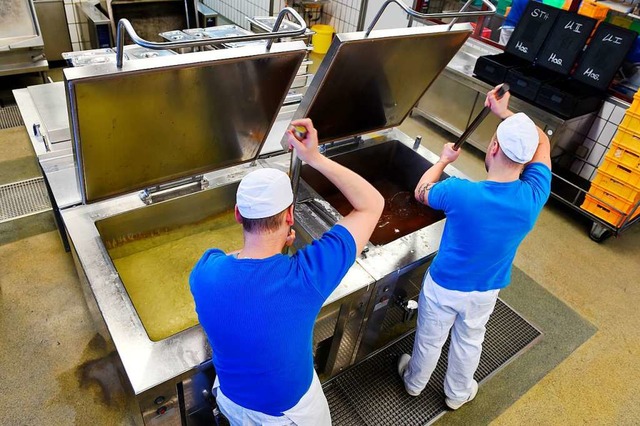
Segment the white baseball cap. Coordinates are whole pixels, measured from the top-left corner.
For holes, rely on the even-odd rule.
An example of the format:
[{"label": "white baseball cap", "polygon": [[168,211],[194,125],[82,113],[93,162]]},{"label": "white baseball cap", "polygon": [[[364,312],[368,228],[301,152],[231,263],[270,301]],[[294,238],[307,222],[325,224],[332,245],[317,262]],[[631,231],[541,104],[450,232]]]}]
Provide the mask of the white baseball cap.
[{"label": "white baseball cap", "polygon": [[508,158],[517,163],[524,164],[529,162],[533,157],[537,149],[539,140],[538,132],[535,123],[525,114],[521,112],[509,117],[500,123],[497,129],[497,136],[498,142],[502,150]]},{"label": "white baseball cap", "polygon": [[246,175],[242,180],[237,190],[236,199],[238,208],[242,217],[249,219],[258,219],[270,217],[283,211],[293,203],[293,194],[290,180],[287,174],[279,170],[270,168],[256,170]]}]

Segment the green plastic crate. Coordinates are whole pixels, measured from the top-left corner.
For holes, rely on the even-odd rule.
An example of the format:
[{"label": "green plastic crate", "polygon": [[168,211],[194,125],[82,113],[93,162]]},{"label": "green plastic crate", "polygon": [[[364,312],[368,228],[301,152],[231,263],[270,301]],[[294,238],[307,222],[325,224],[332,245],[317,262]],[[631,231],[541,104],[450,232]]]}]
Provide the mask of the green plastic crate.
[{"label": "green plastic crate", "polygon": [[562,8],[564,5],[565,0],[543,0],[543,3],[551,6],[557,8]]},{"label": "green plastic crate", "polygon": [[512,2],[512,0],[498,0],[496,7],[496,14],[502,16],[506,16],[506,12],[507,8],[511,6]]}]

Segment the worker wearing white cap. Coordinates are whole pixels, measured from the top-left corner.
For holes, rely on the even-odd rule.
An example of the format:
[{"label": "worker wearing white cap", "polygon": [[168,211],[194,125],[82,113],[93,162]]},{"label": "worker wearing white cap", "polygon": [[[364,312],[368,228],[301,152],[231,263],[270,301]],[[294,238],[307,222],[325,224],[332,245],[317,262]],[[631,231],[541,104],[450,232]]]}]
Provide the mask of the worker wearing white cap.
[{"label": "worker wearing white cap", "polygon": [[479,387],[473,376],[479,364],[486,324],[493,310],[500,290],[509,284],[512,263],[520,243],[533,227],[542,208],[549,196],[551,179],[550,143],[545,134],[523,113],[515,114],[508,110],[509,93],[497,101],[495,89],[488,93],[486,104],[502,120],[487,149],[485,163],[488,175],[486,180],[475,182],[451,177],[439,182],[445,166],[458,158],[460,152],[453,150],[453,144],[446,144],[439,161],[427,170],[416,187],[415,196],[419,202],[445,212],[446,221],[439,251],[425,276],[419,299],[417,330],[412,354],[403,354],[398,361],[398,372],[403,378],[405,389],[412,396],[418,396],[427,384],[441,355],[441,350],[451,329],[451,340],[444,386],[446,406],[455,410],[476,396]]},{"label": "worker wearing white cap", "polygon": [[317,133],[309,119],[293,121],[292,125],[306,127],[306,135],[301,142],[289,131],[289,142],[299,158],[322,174],[338,188],[353,207],[352,211],[319,239],[290,256],[282,254],[283,248],[292,244],[295,236],[291,228],[294,223],[293,194],[289,178],[284,172],[273,169],[258,169],[245,176],[238,187],[235,214],[244,231],[244,247],[236,254],[228,254],[216,249],[207,250],[191,273],[190,284],[199,320],[207,335],[213,351],[213,363],[217,374],[214,386],[218,406],[233,425],[331,425],[329,408],[313,366],[312,342],[314,322],[324,302],[339,284],[369,239],[383,210],[384,200],[375,188],[355,173],[320,154]]}]

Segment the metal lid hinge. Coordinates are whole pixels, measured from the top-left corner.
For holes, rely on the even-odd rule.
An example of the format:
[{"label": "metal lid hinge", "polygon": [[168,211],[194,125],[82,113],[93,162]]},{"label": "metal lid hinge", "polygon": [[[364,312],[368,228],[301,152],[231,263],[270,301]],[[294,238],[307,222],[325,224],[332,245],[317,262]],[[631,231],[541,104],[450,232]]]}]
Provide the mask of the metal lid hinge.
[{"label": "metal lid hinge", "polygon": [[208,180],[201,175],[200,175],[168,183],[154,186],[141,191],[139,195],[141,200],[148,205],[154,203],[163,201],[204,190],[209,186]]}]

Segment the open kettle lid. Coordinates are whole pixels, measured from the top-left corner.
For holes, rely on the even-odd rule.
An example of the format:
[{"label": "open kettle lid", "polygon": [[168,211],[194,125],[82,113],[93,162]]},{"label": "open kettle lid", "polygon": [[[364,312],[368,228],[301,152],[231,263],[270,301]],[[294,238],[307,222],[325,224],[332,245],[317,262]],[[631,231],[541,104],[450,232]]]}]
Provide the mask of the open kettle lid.
[{"label": "open kettle lid", "polygon": [[334,39],[294,118],[310,117],[318,131],[321,144],[352,137],[397,126],[404,120],[414,106],[471,34],[472,27],[467,23],[454,25],[449,31],[447,25],[442,25],[373,31],[367,36],[362,32],[337,34]]},{"label": "open kettle lid", "polygon": [[120,70],[114,63],[65,69],[65,82],[71,121],[72,141],[78,160],[79,185],[85,204],[252,161],[257,158],[306,53],[304,42],[275,43],[269,52],[263,45],[154,58],[143,61],[126,61]]}]

